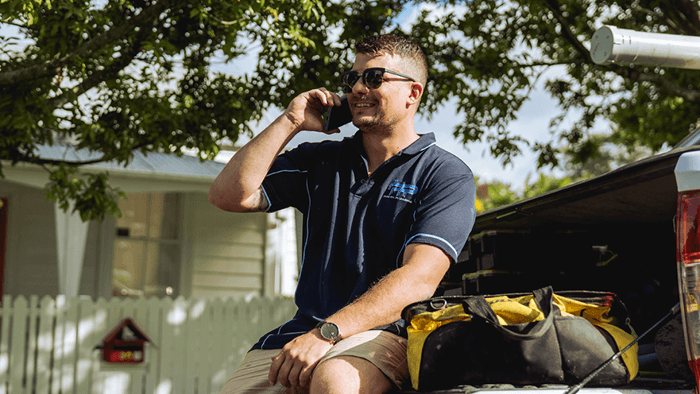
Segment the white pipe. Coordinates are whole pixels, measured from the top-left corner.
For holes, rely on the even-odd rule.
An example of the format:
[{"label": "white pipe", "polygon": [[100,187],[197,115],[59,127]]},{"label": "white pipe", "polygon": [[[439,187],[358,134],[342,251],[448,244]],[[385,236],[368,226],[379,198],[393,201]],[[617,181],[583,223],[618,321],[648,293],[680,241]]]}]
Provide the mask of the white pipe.
[{"label": "white pipe", "polygon": [[624,29],[619,29],[613,26],[603,26],[594,33],[591,42],[591,56],[593,61],[598,64],[628,64],[693,69],[700,69],[700,37],[655,33],[647,33]]}]

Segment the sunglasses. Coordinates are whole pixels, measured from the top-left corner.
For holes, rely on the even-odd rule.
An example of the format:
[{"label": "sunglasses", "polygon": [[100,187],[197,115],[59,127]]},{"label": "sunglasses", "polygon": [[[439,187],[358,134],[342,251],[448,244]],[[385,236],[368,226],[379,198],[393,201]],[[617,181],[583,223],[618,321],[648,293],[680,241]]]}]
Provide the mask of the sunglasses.
[{"label": "sunglasses", "polygon": [[342,89],[344,93],[351,93],[354,86],[361,77],[364,85],[370,89],[377,89],[381,86],[385,79],[383,74],[387,73],[402,77],[407,79],[397,81],[409,81],[416,82],[415,79],[407,75],[391,70],[384,68],[368,68],[360,73],[357,71],[347,71],[340,75]]}]

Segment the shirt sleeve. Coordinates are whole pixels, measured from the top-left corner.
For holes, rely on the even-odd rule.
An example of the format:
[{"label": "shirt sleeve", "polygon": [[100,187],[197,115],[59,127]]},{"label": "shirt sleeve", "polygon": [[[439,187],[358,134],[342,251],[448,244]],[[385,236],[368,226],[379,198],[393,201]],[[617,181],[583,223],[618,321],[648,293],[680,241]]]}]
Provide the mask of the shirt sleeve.
[{"label": "shirt sleeve", "polygon": [[408,234],[404,247],[412,243],[417,243],[433,245],[441,249],[450,257],[452,262],[456,262],[459,254],[465,245],[474,224],[476,213],[475,205],[476,191],[475,182],[471,171],[464,163],[458,166],[452,166],[457,170],[451,170],[444,168],[434,172],[435,176],[430,180],[426,192],[422,194],[415,211],[415,219],[414,224]]},{"label": "shirt sleeve", "polygon": [[268,212],[274,212],[291,206],[296,208],[303,212],[307,211],[309,198],[308,187],[309,164],[315,148],[315,144],[305,143],[278,156],[273,163],[261,186],[269,204]]}]

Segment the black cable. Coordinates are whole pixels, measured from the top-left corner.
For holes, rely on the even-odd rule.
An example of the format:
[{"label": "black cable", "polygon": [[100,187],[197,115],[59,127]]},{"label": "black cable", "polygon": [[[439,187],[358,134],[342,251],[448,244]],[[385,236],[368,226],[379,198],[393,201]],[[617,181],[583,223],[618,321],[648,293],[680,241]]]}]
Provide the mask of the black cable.
[{"label": "black cable", "polygon": [[636,344],[639,340],[655,329],[658,326],[676,315],[680,310],[680,303],[677,303],[670,311],[670,312],[641,335],[636,338],[623,349],[619,351],[587,376],[578,384],[567,389],[563,394],[575,394],[586,384],[601,371],[622,355],[626,351]]}]

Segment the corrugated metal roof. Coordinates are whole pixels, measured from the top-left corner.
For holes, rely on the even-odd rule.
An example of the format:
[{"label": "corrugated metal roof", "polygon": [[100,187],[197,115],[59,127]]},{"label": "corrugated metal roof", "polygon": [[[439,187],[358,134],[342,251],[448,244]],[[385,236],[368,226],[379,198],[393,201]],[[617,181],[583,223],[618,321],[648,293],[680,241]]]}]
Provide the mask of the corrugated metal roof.
[{"label": "corrugated metal roof", "polygon": [[[136,150],[133,158],[126,167],[115,162],[102,162],[83,166],[82,168],[106,170],[115,173],[134,173],[146,175],[171,175],[192,178],[213,179],[221,172],[225,164],[213,161],[202,161],[198,158],[186,155],[180,156],[173,154],[157,153],[153,152],[146,155]],[[40,146],[36,151],[42,159],[73,161],[79,162],[99,159],[102,154],[83,149],[79,150],[69,146],[57,146]]]}]

